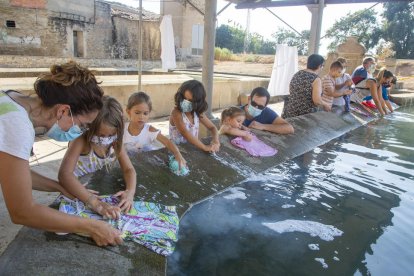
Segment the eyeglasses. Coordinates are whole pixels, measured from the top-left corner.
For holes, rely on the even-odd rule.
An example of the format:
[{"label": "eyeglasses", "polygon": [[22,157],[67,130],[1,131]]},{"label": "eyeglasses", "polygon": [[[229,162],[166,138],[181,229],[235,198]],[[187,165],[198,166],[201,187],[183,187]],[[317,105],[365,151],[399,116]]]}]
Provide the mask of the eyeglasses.
[{"label": "eyeglasses", "polygon": [[260,110],[264,110],[266,106],[260,105],[256,103],[256,102],[252,100],[251,103],[252,106],[259,109]]},{"label": "eyeglasses", "polygon": [[85,123],[83,123],[77,116],[76,118],[79,122],[80,124],[78,125],[81,131],[84,133],[89,130],[89,124]]}]

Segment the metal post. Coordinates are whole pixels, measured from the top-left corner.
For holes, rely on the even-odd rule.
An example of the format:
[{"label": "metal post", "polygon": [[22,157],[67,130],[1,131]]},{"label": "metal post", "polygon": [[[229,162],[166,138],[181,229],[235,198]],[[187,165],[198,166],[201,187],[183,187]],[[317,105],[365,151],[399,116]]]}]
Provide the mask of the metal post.
[{"label": "metal post", "polygon": [[212,107],[213,85],[214,61],[215,33],[217,0],[212,0],[210,1],[205,1],[204,29],[203,54],[202,77],[202,81],[206,91],[207,97],[208,109],[206,115],[210,118],[212,118]]},{"label": "metal post", "polygon": [[142,91],[141,87],[142,69],[142,0],[139,0],[139,10],[140,8],[139,17],[139,30],[138,37],[139,41],[138,46],[138,91]]},{"label": "metal post", "polygon": [[319,0],[319,3],[314,5],[309,5],[307,6],[309,10],[312,14],[311,25],[310,39],[309,41],[308,54],[317,54],[319,51],[319,47],[321,35],[321,30],[323,14],[323,10],[325,5],[325,0]]}]

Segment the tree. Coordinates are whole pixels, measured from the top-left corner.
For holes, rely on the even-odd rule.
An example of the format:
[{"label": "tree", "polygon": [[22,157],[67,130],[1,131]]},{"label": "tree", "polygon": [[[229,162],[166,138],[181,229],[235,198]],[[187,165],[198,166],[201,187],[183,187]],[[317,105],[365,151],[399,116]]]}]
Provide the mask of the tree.
[{"label": "tree", "polygon": [[278,44],[286,44],[289,46],[296,46],[298,50],[298,54],[301,55],[307,55],[308,50],[308,46],[310,35],[310,31],[308,30],[303,30],[300,35],[290,30],[285,29],[279,27],[276,32],[272,34],[272,36],[275,40],[277,45]]},{"label": "tree", "polygon": [[393,49],[395,50],[397,58],[406,58],[410,59],[414,58],[414,2],[391,2],[389,3],[384,3],[384,13],[382,14],[385,20],[383,26],[383,33],[384,39],[392,43],[393,45]]},{"label": "tree", "polygon": [[223,24],[216,29],[216,47],[225,48],[231,50],[235,53],[239,53],[243,52],[245,32],[238,26],[239,27],[234,27],[227,25]]},{"label": "tree", "polygon": [[371,49],[376,46],[378,42],[381,37],[382,32],[380,24],[377,21],[377,13],[373,10],[360,10],[353,13],[349,13],[345,16],[336,21],[332,27],[327,30],[325,37],[333,39],[333,40],[327,48],[332,51],[336,49],[337,46],[345,41],[347,37],[352,36],[356,36],[361,44],[364,45],[367,50]]}]

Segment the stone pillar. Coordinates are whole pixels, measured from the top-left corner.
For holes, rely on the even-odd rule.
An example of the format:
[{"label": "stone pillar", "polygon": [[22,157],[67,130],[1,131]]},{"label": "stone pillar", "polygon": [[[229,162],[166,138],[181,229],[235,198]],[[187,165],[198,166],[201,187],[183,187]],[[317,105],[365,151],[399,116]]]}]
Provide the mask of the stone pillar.
[{"label": "stone pillar", "polygon": [[[365,47],[358,42],[357,37],[351,36],[352,37],[348,37],[344,43],[337,46],[336,51],[338,55],[338,56],[343,57],[347,59],[347,73],[352,74],[352,73],[356,67],[362,64],[362,59],[364,58],[366,51]],[[327,65],[328,66],[331,64]]]},{"label": "stone pillar", "polygon": [[324,0],[319,0],[319,4],[307,5],[308,8],[312,15],[311,24],[310,37],[308,51],[308,55],[315,54],[319,53],[319,48],[321,33],[322,18],[323,18]]},{"label": "stone pillar", "polygon": [[212,116],[212,105],[213,83],[214,57],[215,37],[216,12],[217,6],[217,0],[205,1],[204,29],[203,53],[202,76],[202,81],[206,91],[207,97],[208,109],[206,115],[211,118]]}]

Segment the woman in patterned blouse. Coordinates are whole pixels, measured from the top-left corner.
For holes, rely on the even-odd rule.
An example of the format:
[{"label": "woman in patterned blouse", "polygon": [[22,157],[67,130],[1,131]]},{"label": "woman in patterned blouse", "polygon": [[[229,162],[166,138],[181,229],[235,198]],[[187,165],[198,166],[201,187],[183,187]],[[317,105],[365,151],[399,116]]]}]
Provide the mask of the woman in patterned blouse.
[{"label": "woman in patterned blouse", "polygon": [[324,65],[324,59],[321,55],[313,54],[308,57],[306,69],[298,71],[291,80],[289,88],[290,94],[285,102],[282,117],[285,118],[293,117],[306,114],[317,111],[320,105],[325,111],[330,111],[331,108],[327,104],[323,102],[321,97],[322,89],[322,83],[320,77],[318,76]]}]

